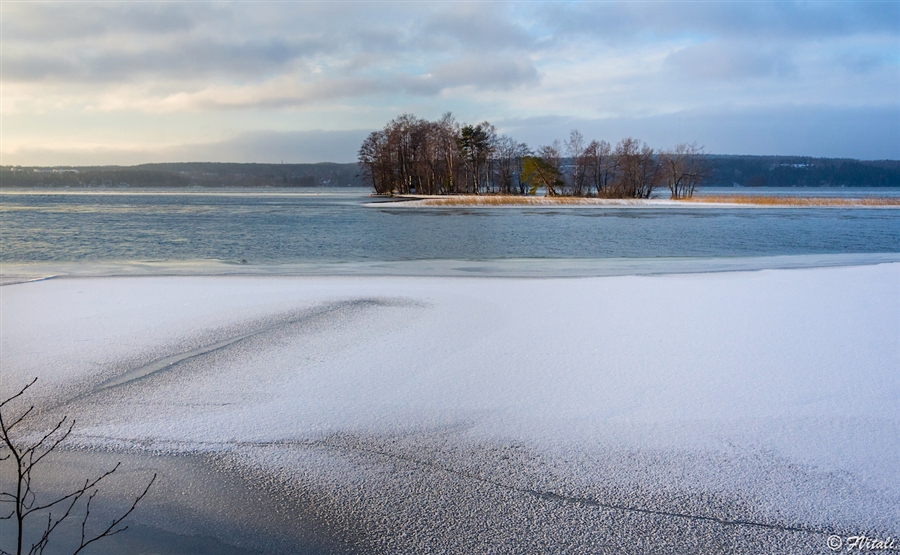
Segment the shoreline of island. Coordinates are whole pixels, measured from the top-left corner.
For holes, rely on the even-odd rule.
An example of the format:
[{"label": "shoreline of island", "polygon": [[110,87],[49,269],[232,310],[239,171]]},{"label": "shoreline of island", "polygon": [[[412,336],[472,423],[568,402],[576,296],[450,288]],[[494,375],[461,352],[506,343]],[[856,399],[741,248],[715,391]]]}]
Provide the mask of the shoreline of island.
[{"label": "shoreline of island", "polygon": [[900,208],[900,197],[870,197],[848,198],[821,197],[732,195],[700,196],[683,199],[598,198],[594,197],[497,195],[413,195],[402,195],[384,196],[368,205],[380,206],[387,203],[409,207],[518,207],[523,206],[546,207],[635,207],[639,208],[658,207],[683,207],[702,208],[706,207],[771,208]]}]

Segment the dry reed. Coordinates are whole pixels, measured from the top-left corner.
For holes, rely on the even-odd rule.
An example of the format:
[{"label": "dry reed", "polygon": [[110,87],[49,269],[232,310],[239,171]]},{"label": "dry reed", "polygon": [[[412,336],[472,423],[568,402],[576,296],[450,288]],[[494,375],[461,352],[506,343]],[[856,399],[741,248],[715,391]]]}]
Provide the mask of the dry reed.
[{"label": "dry reed", "polygon": [[412,198],[419,204],[429,206],[522,206],[573,205],[608,204],[642,204],[646,201],[639,199],[617,199],[613,200],[582,197],[554,196],[481,195],[456,195],[444,197]]},{"label": "dry reed", "polygon": [[681,203],[706,204],[726,204],[781,207],[900,207],[900,197],[874,197],[850,198],[731,195],[701,196],[673,201],[666,199],[622,199],[587,197],[553,196],[485,195],[451,195],[453,196],[408,197],[408,201],[417,205],[447,207],[486,206],[553,206],[566,205],[621,206],[625,205],[642,206]]},{"label": "dry reed", "polygon": [[682,200],[686,202],[703,203],[718,203],[765,206],[801,206],[824,207],[834,206],[838,207],[845,206],[849,207],[858,206],[900,206],[900,197],[875,197],[853,198],[811,197],[790,197],[743,195],[729,195],[725,196],[700,196]]}]

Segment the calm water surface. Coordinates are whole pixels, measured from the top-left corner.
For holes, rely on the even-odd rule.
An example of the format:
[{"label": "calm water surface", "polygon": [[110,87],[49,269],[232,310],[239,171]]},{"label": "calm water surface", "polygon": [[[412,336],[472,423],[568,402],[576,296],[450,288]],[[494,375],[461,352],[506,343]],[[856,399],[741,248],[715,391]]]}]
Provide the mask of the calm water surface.
[{"label": "calm water surface", "polygon": [[[900,252],[900,210],[859,208],[756,208],[586,207],[414,208],[385,203],[372,206],[368,190],[253,190],[169,192],[81,191],[48,194],[5,192],[0,195],[0,254],[5,264],[42,263],[91,263],[145,261],[223,261],[228,263],[271,266],[310,263],[451,260],[587,259],[650,259],[680,257],[753,257]],[[781,190],[751,191],[768,194],[814,194],[831,196],[898,195],[898,190],[863,191],[849,189]],[[706,193],[734,193],[730,188]]]}]

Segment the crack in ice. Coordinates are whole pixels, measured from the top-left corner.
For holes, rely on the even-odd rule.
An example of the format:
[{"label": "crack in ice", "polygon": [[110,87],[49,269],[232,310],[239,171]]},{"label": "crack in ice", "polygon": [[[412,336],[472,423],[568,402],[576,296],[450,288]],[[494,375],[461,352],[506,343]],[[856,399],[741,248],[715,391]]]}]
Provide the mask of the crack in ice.
[{"label": "crack in ice", "polygon": [[220,350],[244,340],[281,328],[304,322],[348,308],[357,307],[385,306],[391,304],[385,301],[376,299],[357,299],[359,300],[335,302],[306,313],[301,317],[278,323],[247,333],[235,336],[201,347],[159,359],[148,364],[128,371],[99,385],[90,394],[133,382],[145,377],[173,367],[183,362]]}]

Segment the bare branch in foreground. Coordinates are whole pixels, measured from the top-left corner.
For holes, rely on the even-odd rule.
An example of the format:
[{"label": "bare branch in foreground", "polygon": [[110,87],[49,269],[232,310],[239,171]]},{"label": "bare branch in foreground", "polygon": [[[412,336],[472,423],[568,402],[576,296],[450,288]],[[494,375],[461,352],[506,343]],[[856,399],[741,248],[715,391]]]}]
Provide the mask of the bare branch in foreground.
[{"label": "bare branch in foreground", "polygon": [[26,551],[30,555],[41,555],[48,544],[52,534],[62,522],[77,513],[76,506],[87,495],[81,526],[81,538],[78,546],[72,553],[77,554],[90,544],[124,531],[129,527],[121,523],[133,513],[140,501],[147,495],[157,476],[153,475],[143,490],[136,498],[127,511],[112,520],[110,525],[96,535],[86,533],[92,504],[99,491],[98,484],[121,468],[118,462],[113,468],[92,479],[86,479],[83,485],[60,497],[39,504],[32,483],[32,474],[35,468],[48,455],[59,447],[72,433],[75,422],[65,416],[38,439],[30,443],[26,436],[17,438],[10,432],[34,413],[34,405],[22,411],[16,416],[9,417],[10,403],[24,395],[28,389],[36,383],[36,377],[15,394],[0,402],[0,463],[15,464],[14,491],[0,492],[0,503],[9,503],[14,506],[8,513],[0,514],[0,520],[16,519],[16,547],[12,553],[0,548],[0,555],[23,555],[26,524],[39,519],[38,513],[46,514],[46,518],[39,539]]}]

